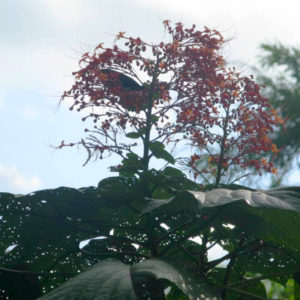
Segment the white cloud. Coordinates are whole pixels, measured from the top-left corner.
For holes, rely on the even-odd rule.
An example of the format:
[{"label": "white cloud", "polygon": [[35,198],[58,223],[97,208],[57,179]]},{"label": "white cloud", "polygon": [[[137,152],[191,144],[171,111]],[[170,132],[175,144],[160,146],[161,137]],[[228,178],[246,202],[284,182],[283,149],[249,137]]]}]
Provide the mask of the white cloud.
[{"label": "white cloud", "polygon": [[13,166],[8,166],[0,165],[0,181],[3,187],[1,188],[6,187],[12,190],[7,190],[7,192],[18,193],[26,193],[31,192],[41,187],[42,182],[41,181],[37,176],[32,176],[34,175],[28,176],[28,175],[21,172],[17,167]]}]

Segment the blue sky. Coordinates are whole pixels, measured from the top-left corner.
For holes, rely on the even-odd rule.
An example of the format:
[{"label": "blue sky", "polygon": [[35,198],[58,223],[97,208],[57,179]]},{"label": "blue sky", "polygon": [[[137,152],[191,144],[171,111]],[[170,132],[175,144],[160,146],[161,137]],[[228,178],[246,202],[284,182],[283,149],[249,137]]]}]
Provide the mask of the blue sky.
[{"label": "blue sky", "polygon": [[[71,72],[77,70],[80,54],[91,49],[100,42],[104,42],[108,46],[112,45],[115,35],[121,30],[132,36],[139,36],[148,41],[157,41],[163,38],[162,20],[167,19],[184,22],[187,26],[194,23],[200,28],[204,25],[221,31],[225,37],[232,39],[224,51],[225,57],[246,72],[249,66],[255,64],[255,58],[259,51],[258,47],[261,42],[273,42],[277,40],[285,44],[296,46],[300,45],[299,28],[300,4],[295,0],[280,1],[276,0],[231,0],[227,1],[217,0],[204,1],[200,0],[71,0],[1,0],[0,5],[0,49],[1,61],[0,84],[0,192],[27,193],[35,190],[63,186],[78,187],[95,185],[104,177],[111,175],[106,168],[117,163],[118,158],[92,162],[82,168],[86,158],[86,152],[75,149],[54,150],[53,146],[60,144],[61,140],[76,141],[84,135],[80,114],[68,111],[68,106],[64,104],[58,107],[59,98],[63,91],[69,88],[72,83]],[[295,173],[286,184],[300,184],[300,177]]]}]

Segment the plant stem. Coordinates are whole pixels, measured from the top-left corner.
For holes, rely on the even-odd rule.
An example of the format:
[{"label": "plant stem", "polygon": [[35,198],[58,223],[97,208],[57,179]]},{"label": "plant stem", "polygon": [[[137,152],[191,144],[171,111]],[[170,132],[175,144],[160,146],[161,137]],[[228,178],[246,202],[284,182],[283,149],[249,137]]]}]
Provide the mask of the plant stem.
[{"label": "plant stem", "polygon": [[153,100],[154,94],[153,89],[158,76],[157,72],[159,67],[160,60],[158,57],[155,65],[153,74],[152,81],[149,88],[149,95],[147,101],[147,107],[145,112],[146,116],[145,139],[144,137],[143,141],[144,147],[143,156],[144,172],[148,171],[149,166],[150,154],[149,156],[150,144],[150,136],[152,124],[152,119],[151,121],[152,115]]},{"label": "plant stem", "polygon": [[148,103],[148,105],[146,113],[146,122],[145,135],[145,139],[143,140],[144,144],[143,162],[144,166],[144,172],[148,171],[149,165],[150,156],[149,158],[150,140],[151,125],[152,107],[152,98],[151,100],[149,96]]},{"label": "plant stem", "polygon": [[227,137],[227,128],[229,116],[229,107],[226,111],[226,115],[224,125],[222,129],[223,129],[223,135],[220,148],[222,148],[219,150],[221,150],[217,168],[217,172],[215,185],[216,189],[219,185],[222,174],[223,165],[225,150],[225,144]]},{"label": "plant stem", "polygon": [[[228,283],[233,266],[236,258],[236,256],[235,256],[231,258],[228,265],[227,266],[223,282],[224,286],[228,287]],[[225,300],[226,296],[226,294],[227,290],[224,288],[221,295],[222,299],[223,300]]]},{"label": "plant stem", "polygon": [[[228,286],[228,284],[230,277],[231,272],[235,262],[236,258],[238,255],[238,250],[243,244],[246,236],[242,235],[239,242],[238,247],[233,253],[235,252],[235,256],[234,254],[230,259],[229,263],[227,266],[223,282],[224,286]],[[226,296],[227,289],[223,289],[222,294],[221,296],[223,300],[225,300]]]},{"label": "plant stem", "polygon": [[202,241],[201,249],[200,254],[200,265],[201,271],[203,274],[204,270],[204,266],[207,261],[207,251],[208,233],[209,228],[210,227],[206,228],[203,234]]}]

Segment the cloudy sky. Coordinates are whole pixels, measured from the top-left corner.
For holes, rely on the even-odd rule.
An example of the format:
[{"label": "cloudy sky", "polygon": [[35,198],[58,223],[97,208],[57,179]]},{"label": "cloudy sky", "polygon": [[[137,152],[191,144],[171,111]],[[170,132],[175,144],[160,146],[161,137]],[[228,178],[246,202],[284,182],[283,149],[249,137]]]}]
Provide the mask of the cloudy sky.
[{"label": "cloudy sky", "polygon": [[[91,49],[100,42],[104,42],[108,46],[112,45],[115,35],[121,30],[132,36],[139,36],[148,41],[157,41],[163,38],[162,20],[168,19],[175,22],[180,21],[187,25],[195,24],[200,28],[204,25],[219,30],[227,38],[231,38],[231,42],[227,47],[224,54],[227,59],[245,70],[255,63],[259,51],[258,47],[261,42],[269,42],[280,41],[286,45],[300,46],[299,27],[300,4],[295,0],[230,0],[224,1],[218,0],[77,0],[0,0],[0,50],[1,60],[0,83],[0,192],[25,193],[40,189],[62,186],[78,187],[96,185],[100,179],[109,176],[108,166],[115,164],[116,160],[99,161],[82,167],[87,153],[74,149],[55,150],[53,146],[60,144],[61,140],[75,141],[83,136],[83,126],[80,115],[69,111],[67,105],[58,106],[59,97],[64,90],[69,88],[72,83],[71,72],[77,70],[80,54]],[[300,184],[300,179],[295,177],[289,183]]]}]

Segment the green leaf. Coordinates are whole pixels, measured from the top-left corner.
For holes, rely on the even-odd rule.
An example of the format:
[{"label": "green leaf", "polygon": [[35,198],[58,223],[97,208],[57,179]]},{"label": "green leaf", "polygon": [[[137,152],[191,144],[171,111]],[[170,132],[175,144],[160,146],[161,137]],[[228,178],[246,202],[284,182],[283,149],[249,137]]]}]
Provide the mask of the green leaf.
[{"label": "green leaf", "polygon": [[67,299],[104,299],[143,299],[147,297],[151,299],[159,299],[159,296],[164,296],[164,289],[168,287],[174,287],[174,285],[184,293],[190,299],[196,299],[200,294],[207,299],[212,299],[215,294],[204,284],[195,279],[193,275],[179,269],[159,259],[150,259],[132,266],[126,265],[119,261],[114,259],[108,259],[95,265],[88,270],[70,280],[40,299],[47,300],[54,299],[58,299],[62,300]]},{"label": "green leaf", "polygon": [[[290,187],[283,187],[271,189],[267,191],[264,191],[264,193],[270,196],[274,197],[278,199],[287,205],[290,205],[292,210],[294,210],[298,212],[300,212],[300,187],[296,186],[292,186]],[[286,207],[284,207],[282,208],[286,209],[290,209]]]},{"label": "green leaf", "polygon": [[154,141],[156,142],[150,142],[150,149],[153,150],[153,149],[155,150],[164,149],[165,147],[163,143],[158,141]]},{"label": "green leaf", "polygon": [[151,117],[151,122],[154,123],[158,122],[159,118],[157,116],[153,115]]},{"label": "green leaf", "polygon": [[133,153],[127,153],[127,158],[124,159],[123,158],[121,167],[118,168],[118,172],[119,172],[121,176],[130,177],[134,177],[135,174],[138,173],[139,170],[143,169],[143,164],[139,156]]},{"label": "green leaf", "polygon": [[140,161],[140,157],[136,154],[132,153],[127,153],[127,160],[126,158],[127,163],[131,164],[135,164],[139,162]]},{"label": "green leaf", "polygon": [[175,159],[174,158],[169,152],[164,149],[164,145],[160,142],[155,141],[157,142],[152,142],[149,147],[152,153],[156,158],[160,158],[165,160],[170,163],[173,164],[175,163]]},{"label": "green leaf", "polygon": [[181,171],[175,168],[169,166],[160,172],[165,177],[164,181],[166,182],[166,186],[167,186],[176,190],[201,190],[201,186],[198,184],[188,179],[185,174]]},{"label": "green leaf", "polygon": [[131,133],[127,133],[126,136],[127,137],[133,139],[137,139],[141,137],[141,134],[137,132],[129,132]]},{"label": "green leaf", "polygon": [[165,176],[174,177],[181,177],[186,178],[186,176],[181,170],[171,167],[167,166],[165,169],[164,168],[162,172]]},{"label": "green leaf", "polygon": [[[296,187],[292,187],[290,188],[284,188],[267,191],[256,191],[237,189],[238,190],[222,189],[216,189],[205,192],[199,191],[186,191],[186,194],[179,193],[177,197],[170,199],[166,202],[156,202],[155,206],[156,208],[162,205],[166,205],[172,201],[178,201],[181,199],[186,198],[185,202],[186,208],[196,209],[195,208],[201,209],[207,207],[215,207],[220,206],[241,200],[244,200],[249,206],[256,207],[266,207],[300,212],[300,188]],[[195,203],[196,200],[197,206]]]},{"label": "green leaf", "polygon": [[[99,190],[101,194],[113,200],[115,200],[119,198],[118,196],[122,196],[126,195],[126,192],[128,192],[128,187],[126,183],[122,177],[121,177],[115,176],[117,177],[109,177],[99,182],[98,187]],[[119,194],[123,193],[122,194],[122,195]]]},{"label": "green leaf", "polygon": [[[163,280],[168,281],[176,285],[180,289],[191,299],[196,299],[200,294],[204,294],[206,298],[204,299],[210,299],[211,294],[208,288],[205,284],[200,284],[193,276],[185,271],[181,270],[174,266],[162,260],[158,259],[150,259],[137,264],[133,265],[131,270],[132,280],[133,280],[136,292],[140,299],[145,291],[144,286],[150,286],[153,281],[155,282]],[[155,299],[154,297],[149,299]]]},{"label": "green leaf", "polygon": [[74,300],[78,299],[84,300],[97,299],[106,300],[115,299],[126,300],[137,299],[133,287],[131,279],[130,270],[128,266],[117,260],[109,259],[93,266],[93,267],[72,279],[51,292],[40,299],[47,300],[53,299],[66,300],[72,299]]}]

